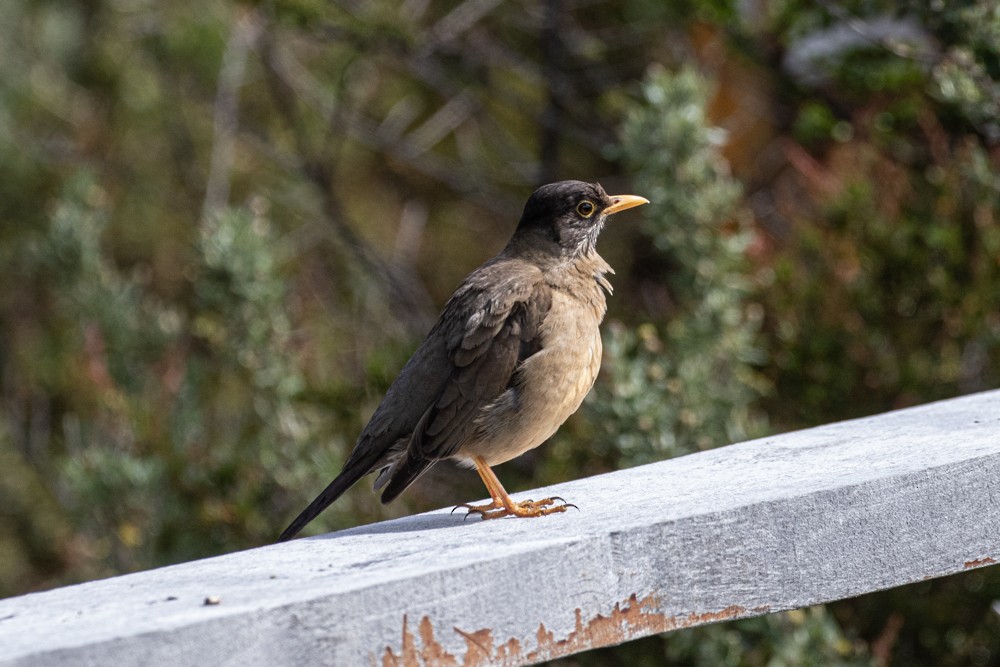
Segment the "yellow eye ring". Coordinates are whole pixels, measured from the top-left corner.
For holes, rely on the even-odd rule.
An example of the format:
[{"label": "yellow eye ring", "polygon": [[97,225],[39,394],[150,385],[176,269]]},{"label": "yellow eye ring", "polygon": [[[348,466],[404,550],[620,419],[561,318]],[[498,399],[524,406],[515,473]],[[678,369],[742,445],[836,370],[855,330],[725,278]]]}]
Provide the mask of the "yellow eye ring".
[{"label": "yellow eye ring", "polygon": [[576,210],[578,214],[585,218],[591,217],[594,213],[596,209],[595,205],[589,200],[584,200],[578,204]]}]

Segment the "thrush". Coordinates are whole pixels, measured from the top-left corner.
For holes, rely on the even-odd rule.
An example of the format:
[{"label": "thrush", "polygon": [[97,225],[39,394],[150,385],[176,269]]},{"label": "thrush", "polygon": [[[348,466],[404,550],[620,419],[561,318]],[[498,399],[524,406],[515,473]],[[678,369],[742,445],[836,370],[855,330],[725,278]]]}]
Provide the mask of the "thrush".
[{"label": "thrush", "polygon": [[606,295],[613,291],[606,276],[614,271],[596,251],[596,241],[610,215],[649,202],[635,195],[608,196],[599,184],[565,181],[539,187],[529,198],[510,241],[499,254],[472,272],[453,294],[433,328],[397,376],[356,443],[341,472],[281,534],[278,541],[290,539],[364,475],[377,472],[374,487],[384,504],[393,500],[439,460],[451,459],[476,468],[492,499],[484,505],[459,505],[484,519],[541,516],[563,511],[570,505],[561,499],[514,502],[491,469],[543,443],[576,411],[596,380],[603,352],[599,326],[606,312]]}]

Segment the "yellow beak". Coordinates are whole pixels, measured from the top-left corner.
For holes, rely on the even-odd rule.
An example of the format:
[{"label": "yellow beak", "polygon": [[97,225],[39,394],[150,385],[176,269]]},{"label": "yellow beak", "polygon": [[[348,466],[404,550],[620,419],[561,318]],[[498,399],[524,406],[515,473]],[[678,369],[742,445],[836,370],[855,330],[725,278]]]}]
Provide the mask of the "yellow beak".
[{"label": "yellow beak", "polygon": [[612,204],[603,210],[603,214],[610,215],[634,207],[650,203],[644,197],[632,195],[615,195],[610,197]]}]

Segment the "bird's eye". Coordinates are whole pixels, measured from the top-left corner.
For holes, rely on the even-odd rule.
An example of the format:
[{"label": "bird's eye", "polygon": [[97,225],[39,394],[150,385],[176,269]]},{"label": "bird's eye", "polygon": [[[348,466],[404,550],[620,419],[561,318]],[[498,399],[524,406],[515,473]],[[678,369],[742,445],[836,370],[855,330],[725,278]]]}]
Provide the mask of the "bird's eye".
[{"label": "bird's eye", "polygon": [[578,205],[576,210],[582,217],[587,218],[591,217],[595,211],[595,206],[592,202],[588,200],[584,200]]}]

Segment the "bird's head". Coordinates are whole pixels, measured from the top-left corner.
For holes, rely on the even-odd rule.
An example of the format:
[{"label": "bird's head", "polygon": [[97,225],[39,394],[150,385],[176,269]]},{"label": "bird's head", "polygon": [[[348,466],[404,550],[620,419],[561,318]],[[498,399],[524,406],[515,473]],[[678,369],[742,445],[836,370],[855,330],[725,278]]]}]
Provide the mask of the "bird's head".
[{"label": "bird's head", "polygon": [[543,238],[555,244],[561,256],[575,257],[594,252],[597,239],[609,215],[630,208],[647,203],[645,198],[632,195],[608,195],[600,184],[593,184],[576,181],[562,181],[539,187],[529,198],[515,233],[515,238],[532,236]]}]

